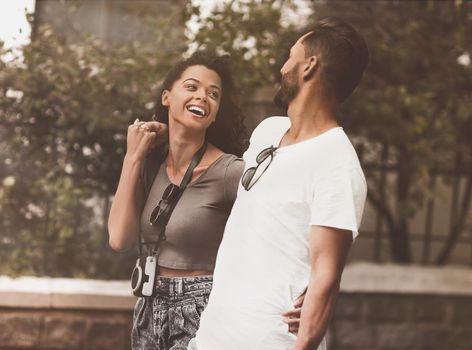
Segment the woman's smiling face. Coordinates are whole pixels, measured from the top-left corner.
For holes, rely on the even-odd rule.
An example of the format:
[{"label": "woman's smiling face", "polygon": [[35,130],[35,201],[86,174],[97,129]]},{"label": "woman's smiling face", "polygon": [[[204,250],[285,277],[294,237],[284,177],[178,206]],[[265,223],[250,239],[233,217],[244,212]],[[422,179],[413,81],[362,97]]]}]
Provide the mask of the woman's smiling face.
[{"label": "woman's smiling face", "polygon": [[162,104],[168,108],[169,114],[169,123],[176,122],[192,129],[207,129],[215,120],[220,104],[222,89],[222,84],[219,75],[214,71],[202,65],[193,65],[184,70],[180,78],[174,82],[170,90],[164,90],[162,97]]}]

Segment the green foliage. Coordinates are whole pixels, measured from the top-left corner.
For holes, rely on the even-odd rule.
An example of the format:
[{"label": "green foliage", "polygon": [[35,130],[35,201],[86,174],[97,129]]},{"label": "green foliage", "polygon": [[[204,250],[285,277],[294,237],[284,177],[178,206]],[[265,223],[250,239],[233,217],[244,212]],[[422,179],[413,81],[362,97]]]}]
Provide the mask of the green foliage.
[{"label": "green foliage", "polygon": [[[149,119],[153,112],[156,91],[164,74],[178,57],[175,53],[184,51],[184,46],[168,42],[169,38],[156,29],[151,41],[109,46],[92,37],[83,37],[78,41],[68,41],[46,25],[37,31],[34,41],[23,48],[22,55],[7,64],[1,61],[0,82],[0,141],[1,153],[0,179],[9,179],[0,186],[0,206],[2,210],[0,256],[2,262],[0,273],[69,276],[84,275],[107,278],[124,277],[128,275],[120,261],[108,248],[105,222],[109,198],[115,191],[124,153],[127,127],[136,118]],[[171,44],[173,50],[160,50]],[[104,212],[96,212],[97,208],[105,207]],[[124,254],[121,259],[129,259],[130,255]]]}]

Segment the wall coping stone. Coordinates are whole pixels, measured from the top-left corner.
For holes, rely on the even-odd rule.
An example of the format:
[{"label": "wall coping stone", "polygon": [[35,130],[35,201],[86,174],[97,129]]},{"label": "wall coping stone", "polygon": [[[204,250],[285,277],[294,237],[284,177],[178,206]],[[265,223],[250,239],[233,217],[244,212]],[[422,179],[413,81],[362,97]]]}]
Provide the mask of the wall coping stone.
[{"label": "wall coping stone", "polygon": [[[132,310],[136,300],[130,290],[129,281],[115,281],[38,277],[27,277],[13,278],[5,276],[0,276],[0,307],[31,308],[74,309]],[[357,262],[348,265],[344,272],[341,284],[341,293],[364,293],[436,295],[465,296],[472,296],[472,269],[463,267],[437,267],[407,266],[388,264],[377,264],[361,262]]]},{"label": "wall coping stone", "polygon": [[12,278],[5,276],[0,276],[0,307],[48,308],[61,309],[95,309],[118,310],[127,310],[132,309],[135,303],[136,299],[131,292],[129,281],[114,281],[61,278],[37,277],[26,277]]},{"label": "wall coping stone", "polygon": [[472,269],[460,266],[430,267],[411,265],[379,264],[360,262],[356,262],[346,266],[341,283],[341,292],[352,293],[358,292],[365,293],[382,293],[403,294],[467,296],[472,296]]}]

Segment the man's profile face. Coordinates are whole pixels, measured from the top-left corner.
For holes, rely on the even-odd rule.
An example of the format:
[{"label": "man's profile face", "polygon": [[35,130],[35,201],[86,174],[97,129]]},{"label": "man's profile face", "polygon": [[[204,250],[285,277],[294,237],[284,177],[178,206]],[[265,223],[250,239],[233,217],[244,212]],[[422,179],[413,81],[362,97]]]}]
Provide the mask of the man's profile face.
[{"label": "man's profile face", "polygon": [[305,59],[305,50],[302,41],[307,34],[305,34],[291,47],[289,57],[283,66],[280,71],[281,75],[281,84],[274,97],[274,103],[279,107],[283,109],[287,109],[289,105],[298,94],[300,87],[300,65]]},{"label": "man's profile face", "polygon": [[290,103],[297,95],[299,91],[300,87],[298,82],[298,78],[299,64],[296,64],[289,72],[285,73],[281,76],[281,84],[274,97],[274,102],[278,108],[287,109]]}]

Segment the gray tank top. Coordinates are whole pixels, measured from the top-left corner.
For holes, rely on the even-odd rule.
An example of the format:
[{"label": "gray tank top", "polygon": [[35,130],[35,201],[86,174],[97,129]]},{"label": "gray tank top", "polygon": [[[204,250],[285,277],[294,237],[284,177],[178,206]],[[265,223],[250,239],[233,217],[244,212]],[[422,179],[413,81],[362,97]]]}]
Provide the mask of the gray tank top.
[{"label": "gray tank top", "polygon": [[[176,269],[197,270],[208,270],[213,271],[216,259],[217,251],[222,239],[225,225],[236,197],[237,189],[244,165],[243,160],[231,154],[223,154],[209,166],[205,172],[197,179],[188,185],[173,212],[166,228],[166,240],[161,243],[158,259],[158,264],[164,267]],[[163,162],[153,182],[141,216],[141,231],[145,242],[156,241],[158,233],[156,229],[150,225],[149,220],[151,213],[161,198],[164,190],[171,183],[166,172],[165,162]]]}]

